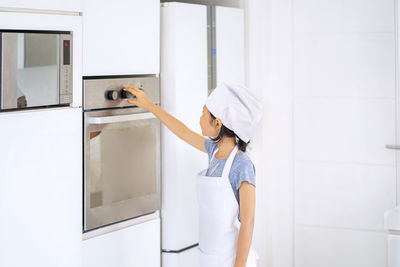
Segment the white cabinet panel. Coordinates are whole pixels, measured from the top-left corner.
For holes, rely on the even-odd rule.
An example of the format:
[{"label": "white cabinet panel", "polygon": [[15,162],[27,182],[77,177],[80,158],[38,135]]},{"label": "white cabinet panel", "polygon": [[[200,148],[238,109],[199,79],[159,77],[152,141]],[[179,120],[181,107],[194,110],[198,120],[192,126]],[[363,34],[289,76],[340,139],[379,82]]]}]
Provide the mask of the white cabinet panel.
[{"label": "white cabinet panel", "polygon": [[400,235],[397,235],[392,234],[388,235],[388,267],[400,267]]},{"label": "white cabinet panel", "polygon": [[357,164],[320,163],[312,162],[297,162],[295,166],[296,171],[295,184],[295,220],[297,224],[304,224],[322,226],[355,228],[384,231],[383,226],[382,214],[396,205],[396,170],[395,166],[362,165]]},{"label": "white cabinet panel", "polygon": [[361,231],[342,229],[330,229],[303,227],[296,227],[295,234],[295,266],[298,267],[359,267],[381,267],[386,266],[386,254],[387,240],[386,233],[382,232],[368,231]]},{"label": "white cabinet panel", "polygon": [[41,0],[37,1],[27,0],[2,0],[0,3],[0,7],[17,8],[41,9],[53,10],[68,11],[81,11],[81,0],[70,0],[66,1],[58,0]]},{"label": "white cabinet panel", "polygon": [[83,27],[84,31],[83,38],[83,75],[111,75],[134,74],[152,74],[159,73],[160,25],[160,1],[154,0],[133,0],[129,1],[121,0],[116,0],[111,2],[106,0],[83,0]]},{"label": "white cabinet panel", "polygon": [[394,31],[394,0],[305,0],[293,0],[293,7],[294,31],[299,32],[383,32]]},{"label": "white cabinet panel", "polygon": [[295,37],[294,64],[295,96],[321,96],[334,97],[338,96],[361,97],[395,97],[395,64],[394,60],[395,56],[394,33],[358,34],[352,34],[341,35],[333,34],[300,34]]},{"label": "white cabinet panel", "polygon": [[244,57],[245,51],[244,46],[245,42],[244,25],[244,9],[225,7],[216,7],[216,51],[216,62],[217,68],[216,72],[217,80],[217,86],[220,82],[225,81],[242,84],[245,84],[245,61]]},{"label": "white cabinet panel", "polygon": [[[179,3],[168,3],[162,9],[162,48],[161,101],[163,108],[183,122],[192,130],[201,134],[199,121],[204,103],[207,97],[207,15],[205,6]],[[176,137],[168,128],[163,125],[162,130],[162,226],[162,249],[167,250],[180,250],[198,242],[198,220],[196,192],[196,172],[207,167],[207,155]]]},{"label": "white cabinet panel", "polygon": [[115,266],[122,267],[130,267],[137,266],[156,267],[160,267],[160,218],[142,223],[109,233],[88,239],[83,241],[83,267],[111,267]]},{"label": "white cabinet panel", "polygon": [[80,266],[81,259],[82,219],[82,113],[81,109],[62,108],[64,109],[50,109],[43,111],[30,111],[14,113],[4,113],[0,114],[0,208],[1,217],[0,222],[0,266],[42,266],[46,267],[63,266]]},{"label": "white cabinet panel", "polygon": [[295,99],[295,116],[294,121],[295,133],[294,138],[295,154],[296,160],[310,160],[354,163],[395,164],[395,155],[392,150],[386,149],[384,145],[395,143],[395,104],[394,100],[388,99],[370,99],[334,98],[307,97]]}]

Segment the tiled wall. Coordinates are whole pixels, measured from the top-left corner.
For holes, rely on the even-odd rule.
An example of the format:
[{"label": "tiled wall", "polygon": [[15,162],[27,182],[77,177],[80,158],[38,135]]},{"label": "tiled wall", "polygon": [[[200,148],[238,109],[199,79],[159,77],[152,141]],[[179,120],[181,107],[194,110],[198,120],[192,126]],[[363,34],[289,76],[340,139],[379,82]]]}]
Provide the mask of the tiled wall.
[{"label": "tiled wall", "polygon": [[395,153],[385,148],[385,144],[395,144],[395,24],[394,19],[395,5],[394,0],[293,0],[292,12],[293,34],[293,84],[294,110],[293,114],[294,168],[294,266],[299,267],[386,267],[386,234],[383,228],[383,212],[396,205],[396,184]]}]

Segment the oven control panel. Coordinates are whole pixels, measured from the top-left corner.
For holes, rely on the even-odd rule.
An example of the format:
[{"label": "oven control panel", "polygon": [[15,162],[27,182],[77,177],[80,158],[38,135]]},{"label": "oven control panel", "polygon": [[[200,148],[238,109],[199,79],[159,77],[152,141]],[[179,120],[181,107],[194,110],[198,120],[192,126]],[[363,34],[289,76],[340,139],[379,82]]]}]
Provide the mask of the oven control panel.
[{"label": "oven control panel", "polygon": [[84,110],[92,110],[108,108],[132,107],[133,105],[124,100],[127,98],[135,99],[134,95],[122,89],[129,86],[133,86],[144,91],[151,101],[157,104],[160,104],[160,94],[159,77],[154,75],[150,76],[138,76],[127,78],[108,78],[88,77],[84,78],[84,86],[83,90],[84,96]]},{"label": "oven control panel", "polygon": [[[134,98],[136,97],[129,92],[122,89],[126,87],[122,87],[120,90],[110,90],[106,92],[105,97],[108,100],[113,101],[117,101],[121,99],[121,100],[129,98],[132,99],[136,99]],[[143,91],[145,90],[142,88],[140,88],[136,87],[139,89]]]}]

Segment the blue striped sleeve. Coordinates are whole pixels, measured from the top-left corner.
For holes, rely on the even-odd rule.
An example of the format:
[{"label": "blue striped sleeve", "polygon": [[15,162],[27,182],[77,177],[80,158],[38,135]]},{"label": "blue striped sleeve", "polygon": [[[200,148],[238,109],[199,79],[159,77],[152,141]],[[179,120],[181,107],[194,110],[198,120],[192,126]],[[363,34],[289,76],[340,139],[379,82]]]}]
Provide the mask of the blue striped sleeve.
[{"label": "blue striped sleeve", "polygon": [[217,147],[217,144],[215,142],[208,138],[206,138],[204,144],[206,150],[208,155],[209,160],[210,160],[214,151]]},{"label": "blue striped sleeve", "polygon": [[239,190],[240,187],[243,182],[247,182],[255,186],[256,186],[255,179],[255,168],[251,160],[247,159],[242,161],[237,165],[238,167],[234,172],[234,181],[236,190]]}]

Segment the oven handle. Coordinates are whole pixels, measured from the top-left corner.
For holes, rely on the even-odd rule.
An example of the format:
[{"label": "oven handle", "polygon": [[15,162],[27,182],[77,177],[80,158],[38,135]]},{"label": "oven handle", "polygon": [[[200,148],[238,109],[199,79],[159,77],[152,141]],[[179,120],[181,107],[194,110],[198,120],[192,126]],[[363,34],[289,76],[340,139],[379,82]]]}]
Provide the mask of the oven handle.
[{"label": "oven handle", "polygon": [[156,118],[153,113],[149,112],[144,112],[146,113],[141,113],[125,115],[119,115],[100,117],[88,117],[87,119],[87,123],[90,124],[106,124],[113,123],[130,121],[139,120],[152,119]]}]

